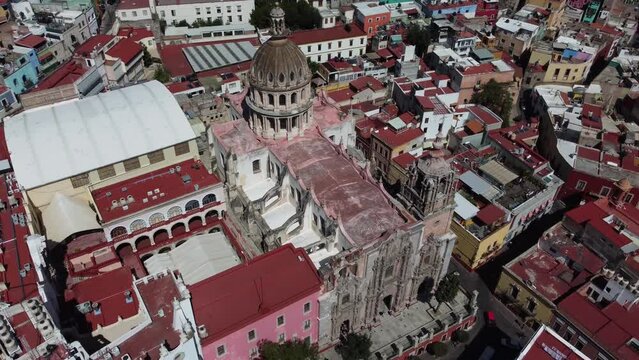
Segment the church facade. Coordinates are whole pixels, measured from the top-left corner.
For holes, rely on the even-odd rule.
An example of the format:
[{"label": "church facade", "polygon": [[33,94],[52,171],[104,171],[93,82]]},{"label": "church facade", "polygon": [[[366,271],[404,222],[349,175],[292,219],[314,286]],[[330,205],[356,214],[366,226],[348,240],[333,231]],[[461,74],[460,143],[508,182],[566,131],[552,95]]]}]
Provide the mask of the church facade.
[{"label": "church facade", "polygon": [[313,94],[310,84],[312,75],[303,53],[286,36],[283,11],[278,6],[272,10],[272,37],[257,50],[248,78],[250,86],[241,94],[228,96],[237,120],[211,126],[209,133],[215,166],[226,186],[229,216],[236,220],[245,238],[252,240],[260,250],[266,252],[288,243],[306,250],[323,280],[323,288],[319,304],[319,342],[322,347],[337,342],[341,334],[375,325],[380,314],[399,312],[430,292],[447,270],[455,238],[449,227],[454,206],[455,176],[449,165],[441,158],[423,161],[411,170],[411,186],[403,189],[398,199],[391,197],[379,182],[372,178],[367,165],[360,163],[347,152],[355,144],[354,121],[322,94]]}]

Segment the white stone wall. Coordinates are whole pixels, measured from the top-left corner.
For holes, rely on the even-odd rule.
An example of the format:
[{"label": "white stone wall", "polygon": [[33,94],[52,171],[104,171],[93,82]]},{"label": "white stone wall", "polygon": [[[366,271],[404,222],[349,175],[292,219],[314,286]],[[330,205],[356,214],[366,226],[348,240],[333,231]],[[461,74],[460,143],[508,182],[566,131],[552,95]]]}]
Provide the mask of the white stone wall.
[{"label": "white stone wall", "polygon": [[321,63],[326,61],[330,58],[334,58],[338,57],[349,58],[365,54],[367,41],[365,35],[338,40],[334,40],[315,43],[311,43],[302,45],[298,45],[307,58],[314,62]]},{"label": "white stone wall", "polygon": [[122,9],[121,11],[119,8],[116,12],[116,18],[122,21],[130,21],[149,20],[152,18],[152,14],[150,8],[146,7],[147,8],[127,9]]},{"label": "white stone wall", "polygon": [[164,19],[168,24],[175,23],[185,20],[190,24],[194,22],[199,18],[206,22],[209,18],[213,21],[219,18],[226,24],[248,24],[250,19],[250,15],[254,8],[254,1],[246,0],[237,0],[233,1],[192,3],[194,4],[185,3],[178,5],[156,5],[156,11],[160,19]]}]

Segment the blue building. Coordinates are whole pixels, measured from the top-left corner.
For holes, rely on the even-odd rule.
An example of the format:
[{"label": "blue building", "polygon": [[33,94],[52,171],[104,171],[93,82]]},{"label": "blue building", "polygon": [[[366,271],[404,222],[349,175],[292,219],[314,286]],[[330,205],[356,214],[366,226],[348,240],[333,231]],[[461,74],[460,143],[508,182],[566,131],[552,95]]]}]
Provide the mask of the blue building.
[{"label": "blue building", "polygon": [[3,67],[3,74],[5,85],[11,89],[16,94],[24,93],[38,83],[38,78],[40,71],[40,63],[36,51],[25,47],[15,46],[11,52],[3,57],[0,54],[0,63]]},{"label": "blue building", "polygon": [[423,12],[425,17],[429,17],[435,19],[440,19],[445,18],[449,15],[454,14],[468,14],[467,17],[474,17],[477,10],[477,3],[470,1],[463,1],[455,3],[441,3],[438,1],[432,1],[428,3],[424,2],[423,5]]}]

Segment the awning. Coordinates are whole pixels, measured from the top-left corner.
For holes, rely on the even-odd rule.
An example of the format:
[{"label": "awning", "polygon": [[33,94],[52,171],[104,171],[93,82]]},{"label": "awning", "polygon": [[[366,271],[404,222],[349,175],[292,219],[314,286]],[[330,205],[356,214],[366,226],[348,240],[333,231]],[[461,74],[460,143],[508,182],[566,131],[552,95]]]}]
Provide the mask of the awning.
[{"label": "awning", "polygon": [[61,242],[70,236],[77,233],[101,228],[97,221],[95,212],[89,207],[89,203],[60,193],[55,193],[50,204],[42,213],[42,217],[46,232],[47,238],[56,242]]}]

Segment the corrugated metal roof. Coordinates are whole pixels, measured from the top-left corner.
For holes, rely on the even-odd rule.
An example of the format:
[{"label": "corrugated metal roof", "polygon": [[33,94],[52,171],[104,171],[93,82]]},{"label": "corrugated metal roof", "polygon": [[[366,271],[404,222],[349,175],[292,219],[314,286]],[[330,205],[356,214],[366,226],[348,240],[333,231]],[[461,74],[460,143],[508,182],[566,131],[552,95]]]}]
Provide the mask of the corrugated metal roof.
[{"label": "corrugated metal roof", "polygon": [[494,200],[500,195],[500,191],[485,180],[475,173],[471,171],[467,171],[459,177],[460,182],[461,181],[472,189],[472,191],[490,201]]},{"label": "corrugated metal roof", "polygon": [[496,181],[502,185],[505,185],[509,183],[518,178],[518,175],[512,172],[508,169],[494,160],[492,160],[487,163],[481,166],[480,170],[491,177]]},{"label": "corrugated metal roof", "polygon": [[237,42],[187,47],[182,49],[189,63],[195,72],[199,72],[218,68],[247,61],[252,59],[256,51],[255,47],[247,40],[242,42]]}]

